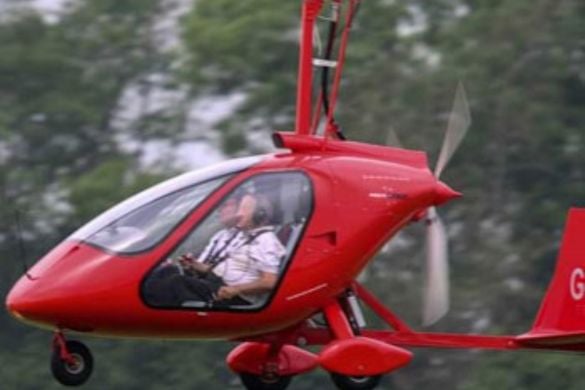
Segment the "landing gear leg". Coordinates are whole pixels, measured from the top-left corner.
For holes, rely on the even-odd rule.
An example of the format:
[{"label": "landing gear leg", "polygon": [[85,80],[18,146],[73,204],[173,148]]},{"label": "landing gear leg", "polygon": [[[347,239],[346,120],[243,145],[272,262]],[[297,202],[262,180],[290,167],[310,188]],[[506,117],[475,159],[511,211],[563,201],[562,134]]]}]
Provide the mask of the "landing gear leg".
[{"label": "landing gear leg", "polygon": [[89,378],[93,369],[93,358],[89,349],[81,342],[72,340],[67,341],[61,331],[57,331],[54,336],[53,341],[53,348],[51,360],[51,370],[54,377],[58,382],[66,386],[79,386],[86,382]]},{"label": "landing gear leg", "polygon": [[410,352],[386,344],[379,341],[359,336],[361,319],[355,317],[361,317],[361,312],[357,310],[357,306],[348,299],[344,309],[341,302],[334,302],[324,308],[324,314],[330,329],[336,340],[325,346],[320,355],[320,360],[322,367],[328,370],[336,387],[341,390],[371,390],[377,387],[384,373],[389,372],[406,364],[411,360],[412,356]]}]

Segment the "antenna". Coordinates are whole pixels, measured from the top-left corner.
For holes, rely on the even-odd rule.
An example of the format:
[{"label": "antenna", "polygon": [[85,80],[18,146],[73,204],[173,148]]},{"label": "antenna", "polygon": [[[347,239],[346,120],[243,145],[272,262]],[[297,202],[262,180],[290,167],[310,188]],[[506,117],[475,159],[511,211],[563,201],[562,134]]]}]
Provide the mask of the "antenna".
[{"label": "antenna", "polygon": [[18,209],[14,210],[15,219],[16,235],[21,259],[23,263],[24,273],[29,280],[34,280],[39,279],[32,276],[28,273],[28,266],[26,261],[27,255],[25,244],[23,239],[21,222],[20,213]]}]

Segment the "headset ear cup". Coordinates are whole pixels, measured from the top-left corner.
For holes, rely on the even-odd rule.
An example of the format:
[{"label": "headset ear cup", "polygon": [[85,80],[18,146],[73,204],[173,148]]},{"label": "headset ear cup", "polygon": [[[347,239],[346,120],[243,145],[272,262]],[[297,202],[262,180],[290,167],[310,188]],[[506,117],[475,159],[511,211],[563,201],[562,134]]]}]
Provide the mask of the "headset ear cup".
[{"label": "headset ear cup", "polygon": [[253,223],[257,226],[258,226],[265,222],[267,215],[266,211],[263,207],[259,207],[254,211],[253,218]]},{"label": "headset ear cup", "polygon": [[271,222],[272,218],[272,206],[269,200],[265,197],[261,195],[257,195],[255,198],[256,201],[254,206],[254,210],[252,214],[252,223],[256,226],[260,226]]}]

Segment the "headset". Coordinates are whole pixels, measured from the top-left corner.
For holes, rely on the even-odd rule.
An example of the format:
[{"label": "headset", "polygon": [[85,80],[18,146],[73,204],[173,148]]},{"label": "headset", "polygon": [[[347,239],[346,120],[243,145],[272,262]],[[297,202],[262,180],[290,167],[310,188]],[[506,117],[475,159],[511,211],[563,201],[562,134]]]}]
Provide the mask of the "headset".
[{"label": "headset", "polygon": [[256,202],[254,207],[254,211],[252,217],[252,221],[255,226],[259,226],[270,221],[272,217],[272,208],[270,203],[267,198],[261,195],[256,194],[251,196],[253,196]]}]

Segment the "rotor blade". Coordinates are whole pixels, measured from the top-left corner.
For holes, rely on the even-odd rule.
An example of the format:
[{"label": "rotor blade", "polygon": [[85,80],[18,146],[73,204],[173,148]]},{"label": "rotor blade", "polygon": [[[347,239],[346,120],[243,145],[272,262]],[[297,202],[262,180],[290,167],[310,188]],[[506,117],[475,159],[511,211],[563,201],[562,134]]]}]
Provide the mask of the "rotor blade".
[{"label": "rotor blade", "polygon": [[471,118],[468,103],[463,85],[460,81],[457,88],[452,110],[450,115],[445,137],[435,169],[435,177],[439,178],[454,153],[457,149],[464,137],[471,123]]},{"label": "rotor blade", "polygon": [[428,209],[427,242],[426,265],[426,276],[423,307],[423,324],[426,326],[431,325],[439,320],[447,313],[449,306],[449,288],[447,240],[445,229],[434,207]]}]

